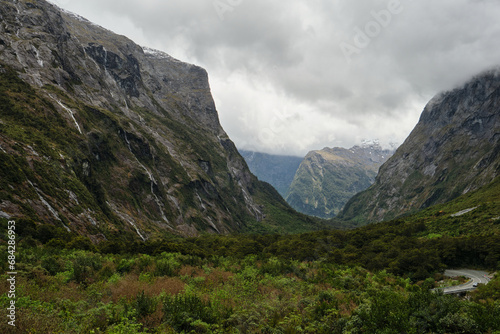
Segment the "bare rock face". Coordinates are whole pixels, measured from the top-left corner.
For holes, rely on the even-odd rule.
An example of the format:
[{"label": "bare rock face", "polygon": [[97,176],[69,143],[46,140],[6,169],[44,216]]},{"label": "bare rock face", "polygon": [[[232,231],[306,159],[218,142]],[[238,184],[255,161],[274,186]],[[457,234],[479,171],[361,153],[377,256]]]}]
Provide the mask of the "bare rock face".
[{"label": "bare rock face", "polygon": [[3,216],[16,216],[63,225],[70,230],[89,235],[103,235],[128,230],[145,239],[167,232],[189,236],[202,232],[227,233],[247,230],[251,225],[264,220],[266,195],[259,192],[260,185],[220,125],[205,69],[179,61],[164,53],[138,46],[126,37],[117,35],[73,14],[65,12],[42,0],[0,0],[0,83],[3,106],[0,115],[0,153],[2,157],[0,206]]},{"label": "bare rock face", "polygon": [[446,202],[466,193],[491,183],[500,173],[500,75],[497,69],[479,75],[461,87],[438,95],[430,101],[423,111],[419,122],[408,138],[389,161],[382,166],[373,186],[353,198],[346,206],[341,215],[343,219],[358,221],[361,224],[389,219],[437,204]]}]

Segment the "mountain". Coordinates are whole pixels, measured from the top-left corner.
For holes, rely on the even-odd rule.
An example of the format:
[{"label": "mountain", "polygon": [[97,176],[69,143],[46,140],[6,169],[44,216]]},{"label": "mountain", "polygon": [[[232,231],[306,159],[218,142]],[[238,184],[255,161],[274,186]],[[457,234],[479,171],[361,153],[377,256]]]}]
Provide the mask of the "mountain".
[{"label": "mountain", "polygon": [[192,236],[202,233],[223,234],[250,231],[293,232],[315,229],[315,222],[291,209],[270,186],[257,180],[220,125],[216,108],[210,92],[207,72],[202,68],[179,61],[162,52],[139,46],[126,37],[117,35],[73,14],[65,12],[43,0],[0,1],[0,151],[0,216],[52,224],[90,237],[95,243],[110,237],[131,236],[145,240],[168,234]]},{"label": "mountain", "polygon": [[347,201],[357,193],[369,187],[374,181],[380,166],[392,155],[393,151],[384,149],[376,142],[371,143],[367,142],[360,146],[355,146],[350,149],[338,148],[326,148],[322,150],[309,152],[297,171],[286,197],[287,202],[298,211],[310,215],[325,218],[332,218],[339,212]]},{"label": "mountain", "polygon": [[426,226],[425,233],[427,238],[438,238],[444,235],[449,237],[478,235],[482,236],[491,235],[500,235],[500,177],[496,177],[493,182],[474,191],[469,192],[443,204],[438,204],[409,216],[405,216],[399,219],[408,222],[413,225],[419,225],[423,224]]},{"label": "mountain", "polygon": [[354,221],[360,224],[390,219],[405,214],[412,213],[436,204],[444,203],[489,184],[499,175],[500,169],[500,73],[498,69],[479,74],[461,87],[437,95],[426,106],[417,125],[404,143],[389,160],[381,168],[374,185],[348,202],[340,215],[341,219]]},{"label": "mountain", "polygon": [[257,176],[259,180],[264,181],[270,184],[279,192],[282,197],[285,197],[294,178],[296,172],[303,159],[304,158],[293,156],[289,156],[273,155],[249,151],[240,150],[240,154],[242,155],[253,174]]}]

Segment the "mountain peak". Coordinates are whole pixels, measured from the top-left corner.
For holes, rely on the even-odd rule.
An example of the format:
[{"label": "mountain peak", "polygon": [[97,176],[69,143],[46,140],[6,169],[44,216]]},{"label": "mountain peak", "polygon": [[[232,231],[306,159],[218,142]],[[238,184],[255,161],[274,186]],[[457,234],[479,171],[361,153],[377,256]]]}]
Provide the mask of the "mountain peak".
[{"label": "mountain peak", "polygon": [[286,197],[287,201],[297,210],[307,214],[324,218],[331,218],[336,215],[348,200],[358,192],[368,188],[374,181],[379,168],[392,154],[391,150],[383,150],[377,141],[365,141],[359,146],[355,146],[349,149],[335,147],[309,152],[300,165],[297,171]]},{"label": "mountain peak", "polygon": [[379,148],[381,149],[380,141],[378,139],[374,139],[368,140],[369,139],[364,139],[363,141],[362,139],[361,146],[363,148],[371,148],[371,147],[375,148]]},{"label": "mountain peak", "polygon": [[500,115],[498,111],[500,104],[500,76],[498,70],[491,70],[476,76],[461,87],[436,95],[426,106],[417,125],[405,142],[396,152],[394,156],[382,166],[374,186],[352,199],[346,206],[341,215],[345,219],[352,219],[362,222],[378,221],[391,218],[436,204],[446,202],[460,195],[488,184],[500,173]]},{"label": "mountain peak", "polygon": [[142,46],[142,48],[145,54],[154,58],[161,59],[167,59],[173,61],[179,61],[171,56],[165,52],[151,48],[146,46]]},{"label": "mountain peak", "polygon": [[96,242],[110,238],[133,234],[140,239],[158,238],[167,233],[193,236],[202,233],[231,233],[250,230],[287,231],[288,222],[293,222],[302,230],[315,229],[311,220],[293,211],[271,190],[252,175],[233,143],[221,127],[209,85],[207,72],[200,67],[177,60],[163,52],[139,46],[126,37],[115,34],[76,15],[61,10],[45,1],[20,0],[15,2],[0,0],[0,87],[1,106],[0,135],[0,209],[2,216],[18,217],[57,225],[88,236]]}]

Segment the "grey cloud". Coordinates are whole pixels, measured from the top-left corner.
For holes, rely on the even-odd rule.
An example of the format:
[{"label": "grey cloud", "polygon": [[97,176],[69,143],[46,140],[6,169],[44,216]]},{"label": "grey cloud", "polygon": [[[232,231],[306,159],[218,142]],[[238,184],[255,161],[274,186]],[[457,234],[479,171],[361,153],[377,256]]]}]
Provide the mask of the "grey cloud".
[{"label": "grey cloud", "polygon": [[[375,136],[402,142],[413,127],[426,102],[439,91],[452,88],[478,72],[500,63],[500,3],[496,0],[460,0],[420,1],[400,0],[398,13],[391,15],[390,22],[380,28],[378,33],[348,61],[340,48],[341,43],[355,44],[356,27],[364,31],[365,27],[376,20],[373,13],[381,13],[398,0],[314,0],[293,0],[286,2],[275,0],[245,0],[220,17],[214,8],[212,0],[73,0],[66,0],[65,7],[122,34],[139,36],[141,44],[149,44],[186,61],[196,63],[208,69],[223,125],[237,144],[249,145],[272,120],[274,110],[285,107],[308,116],[294,123],[290,119],[289,132],[276,134],[277,147],[290,153],[303,154],[306,150],[335,145],[347,146],[361,138]],[[253,143],[261,151],[276,151],[262,143]],[[133,29],[118,25],[124,18],[133,24]],[[243,124],[240,119],[246,115],[252,115],[253,120]],[[319,146],[304,148],[304,142]],[[235,1],[219,0],[225,3],[239,3]]]}]

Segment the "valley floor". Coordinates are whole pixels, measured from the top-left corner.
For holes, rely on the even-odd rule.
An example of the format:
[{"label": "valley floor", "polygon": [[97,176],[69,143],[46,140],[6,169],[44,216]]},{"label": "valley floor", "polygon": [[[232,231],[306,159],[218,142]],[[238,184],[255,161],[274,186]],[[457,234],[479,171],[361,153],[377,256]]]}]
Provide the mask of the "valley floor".
[{"label": "valley floor", "polygon": [[[17,258],[16,307],[16,328],[8,326],[5,314],[0,324],[1,333],[347,333],[498,333],[500,329],[500,277],[496,276],[489,285],[481,286],[467,300],[430,291],[443,276],[437,273],[424,280],[416,281],[389,273],[385,270],[371,271],[357,266],[337,265],[326,259],[307,261],[281,259],[275,256],[252,255],[240,256],[201,256],[164,252],[155,255],[139,254],[106,254],[96,251],[69,249],[65,250],[22,242]],[[9,305],[7,275],[1,275],[0,305],[3,314]],[[0,246],[2,253],[6,252],[6,246]]]}]

